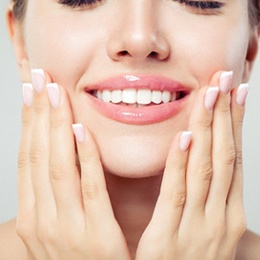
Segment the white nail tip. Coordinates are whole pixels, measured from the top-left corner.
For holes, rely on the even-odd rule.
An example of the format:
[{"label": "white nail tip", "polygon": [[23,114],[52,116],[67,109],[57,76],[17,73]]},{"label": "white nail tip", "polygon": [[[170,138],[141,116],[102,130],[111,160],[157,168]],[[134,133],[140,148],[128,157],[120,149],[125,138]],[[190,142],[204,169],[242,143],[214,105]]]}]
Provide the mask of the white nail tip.
[{"label": "white nail tip", "polygon": [[229,77],[233,76],[233,71],[224,71],[226,72],[222,72],[220,78],[221,79],[227,77]]},{"label": "white nail tip", "polygon": [[186,152],[190,144],[191,140],[192,132],[190,131],[186,131],[182,133],[180,139],[180,150],[185,152],[185,150]]},{"label": "white nail tip", "polygon": [[58,92],[59,90],[59,88],[57,83],[49,83],[45,86],[48,88],[53,88],[57,90]]},{"label": "white nail tip", "polygon": [[219,87],[209,87],[206,93],[209,94],[207,93],[214,92],[219,92]]},{"label": "white nail tip", "polygon": [[32,69],[32,73],[34,73],[41,74],[44,78],[45,76],[45,74],[43,69]]},{"label": "white nail tip", "polygon": [[247,83],[243,83],[239,85],[237,93],[242,90],[245,89],[249,90],[247,89],[249,89],[249,84]]},{"label": "white nail tip", "polygon": [[82,124],[78,123],[79,124],[74,124],[72,125],[73,131],[78,142],[79,143],[83,143],[85,140],[85,135],[84,128]]},{"label": "white nail tip", "polygon": [[33,90],[33,86],[32,83],[23,83],[23,88],[29,88]]}]

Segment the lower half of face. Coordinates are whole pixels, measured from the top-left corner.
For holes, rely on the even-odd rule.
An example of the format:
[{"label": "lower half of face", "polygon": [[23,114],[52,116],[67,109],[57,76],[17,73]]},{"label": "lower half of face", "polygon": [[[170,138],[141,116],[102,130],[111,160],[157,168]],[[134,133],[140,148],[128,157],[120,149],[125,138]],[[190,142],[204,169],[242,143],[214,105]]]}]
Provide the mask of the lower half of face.
[{"label": "lower half of face", "polygon": [[[36,1],[28,1],[28,9],[25,25],[26,43],[31,66],[35,68],[42,68],[50,74],[53,80],[66,88],[70,97],[75,123],[82,123],[90,129],[97,143],[105,170],[117,175],[128,177],[144,177],[163,173],[164,168],[170,145],[177,132],[188,129],[191,109],[196,102],[196,94],[199,88],[208,84],[213,74],[219,70],[233,70],[235,75],[234,84],[239,84],[242,79],[248,43],[248,21],[245,1],[231,0],[228,4],[210,9],[191,7],[188,0],[185,5],[174,1],[139,1],[105,1],[91,8],[74,9],[67,6],[61,6],[56,0]],[[147,92],[154,101],[147,101]],[[117,100],[119,91],[122,99]]]}]

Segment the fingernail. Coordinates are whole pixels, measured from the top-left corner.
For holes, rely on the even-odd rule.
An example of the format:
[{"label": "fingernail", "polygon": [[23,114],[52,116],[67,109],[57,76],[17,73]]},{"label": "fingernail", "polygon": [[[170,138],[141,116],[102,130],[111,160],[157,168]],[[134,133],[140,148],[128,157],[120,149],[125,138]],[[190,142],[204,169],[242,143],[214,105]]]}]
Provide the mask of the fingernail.
[{"label": "fingernail", "polygon": [[47,84],[47,90],[50,102],[53,108],[57,108],[59,104],[60,100],[60,91],[58,85],[59,84],[54,83],[51,83]]},{"label": "fingernail", "polygon": [[43,90],[45,86],[45,75],[43,70],[41,69],[32,69],[32,78],[33,86],[36,91],[36,92],[41,93]]},{"label": "fingernail", "polygon": [[84,128],[82,124],[73,124],[72,126],[74,134],[75,134],[76,139],[78,143],[83,143],[85,140],[85,133]]},{"label": "fingernail", "polygon": [[219,81],[220,91],[224,94],[228,94],[230,90],[232,85],[233,75],[233,71],[225,71],[227,72],[222,72],[221,76],[220,77],[220,83]]},{"label": "fingernail", "polygon": [[219,87],[209,87],[207,91],[205,97],[204,104],[206,109],[210,111],[212,111],[217,99],[219,91]]},{"label": "fingernail", "polygon": [[31,83],[24,83],[23,86],[23,101],[26,106],[30,107],[32,105],[33,95],[33,87]]},{"label": "fingernail", "polygon": [[248,94],[249,88],[249,84],[247,83],[245,83],[240,85],[237,91],[236,97],[236,101],[238,105],[242,107],[243,106],[245,105],[246,99]]},{"label": "fingernail", "polygon": [[188,150],[189,144],[190,146],[192,133],[191,131],[185,131],[181,134],[180,141],[180,145],[179,143],[180,150],[184,152]]}]

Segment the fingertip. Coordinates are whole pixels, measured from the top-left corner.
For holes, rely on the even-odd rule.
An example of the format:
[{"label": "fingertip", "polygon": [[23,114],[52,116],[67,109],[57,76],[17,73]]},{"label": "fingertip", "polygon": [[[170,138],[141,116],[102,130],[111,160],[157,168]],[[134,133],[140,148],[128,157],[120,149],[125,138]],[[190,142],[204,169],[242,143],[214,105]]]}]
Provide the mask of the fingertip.
[{"label": "fingertip", "polygon": [[236,102],[238,106],[243,107],[244,107],[248,94],[249,90],[249,84],[247,83],[243,83],[245,84],[240,84],[236,93]]},{"label": "fingertip", "polygon": [[80,123],[76,123],[78,124],[73,124],[72,127],[73,131],[77,141],[79,144],[84,142],[85,140],[85,130],[82,124]]},{"label": "fingertip", "polygon": [[183,131],[180,136],[180,138],[179,147],[181,151],[186,152],[189,148],[191,143],[192,137],[192,132],[190,131]]}]

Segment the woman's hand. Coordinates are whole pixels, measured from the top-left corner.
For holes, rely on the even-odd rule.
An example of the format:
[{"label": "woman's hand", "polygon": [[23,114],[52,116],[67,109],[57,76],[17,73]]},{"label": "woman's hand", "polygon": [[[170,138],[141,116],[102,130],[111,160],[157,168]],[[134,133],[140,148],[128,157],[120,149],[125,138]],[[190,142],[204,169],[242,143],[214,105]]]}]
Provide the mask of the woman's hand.
[{"label": "woman's hand", "polygon": [[32,84],[24,84],[24,104],[22,110],[22,134],[19,152],[19,177],[18,181],[19,205],[17,223],[17,232],[26,246],[30,259],[64,259],[130,259],[129,254],[124,236],[114,216],[106,186],[103,172],[96,146],[89,132],[80,125],[74,125],[74,132],[77,138],[77,147],[80,166],[79,171],[76,161],[76,150],[72,128],[73,119],[68,97],[64,89],[56,84],[45,84],[51,80],[40,70],[33,70],[33,91]]},{"label": "woman's hand", "polygon": [[244,112],[244,104],[249,85],[241,85],[239,89],[230,90],[233,74],[217,72],[211,80],[213,86],[220,85],[220,92],[218,87],[206,88],[201,88],[196,98],[190,121],[189,129],[192,133],[192,141],[190,132],[180,133],[174,141],[168,156],[160,193],[152,218],[139,243],[136,256],[137,260],[152,259],[165,259],[188,260],[193,259],[222,260],[234,258],[237,244],[246,228],[246,224],[242,196],[242,147],[241,143],[242,131],[242,124]]}]

